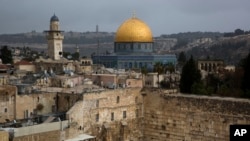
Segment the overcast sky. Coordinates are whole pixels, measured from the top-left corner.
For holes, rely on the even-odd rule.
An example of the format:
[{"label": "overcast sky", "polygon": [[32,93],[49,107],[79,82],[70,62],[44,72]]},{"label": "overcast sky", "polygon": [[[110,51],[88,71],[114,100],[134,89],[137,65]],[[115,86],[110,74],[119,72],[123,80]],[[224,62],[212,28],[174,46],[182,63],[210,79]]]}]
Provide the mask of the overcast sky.
[{"label": "overcast sky", "polygon": [[40,32],[49,29],[49,20],[54,13],[59,17],[61,30],[68,31],[77,31],[79,32],[94,31],[97,24],[99,25],[99,30],[102,31],[115,32],[121,23],[132,16],[133,11],[135,11],[136,16],[148,24],[153,32],[154,36],[158,36],[162,34],[168,34],[192,31],[213,31],[226,32],[233,31],[237,28],[240,28],[244,30],[250,30],[250,0],[0,0],[0,34],[17,33],[29,32],[33,30]]}]

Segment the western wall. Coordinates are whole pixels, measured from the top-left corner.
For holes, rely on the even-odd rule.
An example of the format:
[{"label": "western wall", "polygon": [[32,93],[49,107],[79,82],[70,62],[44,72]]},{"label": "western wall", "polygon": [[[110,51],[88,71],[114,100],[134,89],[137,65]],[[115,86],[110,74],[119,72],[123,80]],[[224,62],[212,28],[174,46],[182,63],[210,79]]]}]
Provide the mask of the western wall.
[{"label": "western wall", "polygon": [[229,140],[229,129],[230,125],[235,124],[250,124],[250,100],[243,99],[216,97],[189,95],[178,94],[174,95],[166,95],[162,93],[155,92],[149,91],[145,91],[144,104],[145,108],[144,119],[144,126],[143,130],[145,141],[174,141],[178,140],[183,141],[227,141]]}]

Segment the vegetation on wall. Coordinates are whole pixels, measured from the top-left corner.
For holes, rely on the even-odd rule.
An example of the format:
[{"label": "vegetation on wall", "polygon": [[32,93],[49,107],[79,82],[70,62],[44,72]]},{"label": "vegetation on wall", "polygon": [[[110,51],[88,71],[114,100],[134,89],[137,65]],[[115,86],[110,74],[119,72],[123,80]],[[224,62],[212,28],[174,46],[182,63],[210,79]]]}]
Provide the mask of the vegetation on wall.
[{"label": "vegetation on wall", "polygon": [[71,60],[79,60],[80,56],[81,55],[77,52],[72,53],[68,52],[64,51],[66,52],[63,52],[63,57],[68,59]]},{"label": "vegetation on wall", "polygon": [[42,111],[44,107],[44,105],[40,103],[38,105],[37,103],[36,110],[38,111]]}]

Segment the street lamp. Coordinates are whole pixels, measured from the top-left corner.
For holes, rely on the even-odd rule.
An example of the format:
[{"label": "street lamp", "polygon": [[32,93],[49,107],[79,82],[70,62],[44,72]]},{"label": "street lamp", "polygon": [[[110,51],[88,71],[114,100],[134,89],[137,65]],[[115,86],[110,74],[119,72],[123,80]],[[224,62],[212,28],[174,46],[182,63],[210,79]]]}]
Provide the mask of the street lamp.
[{"label": "street lamp", "polygon": [[143,99],[142,102],[142,117],[144,117],[144,97],[147,95],[145,91],[142,91],[141,94]]},{"label": "street lamp", "polygon": [[[143,99],[142,102],[142,117],[145,118],[144,113],[144,97],[148,94],[144,91],[142,91],[141,94]],[[144,140],[144,135],[145,133],[144,132],[144,127],[145,129],[144,124],[144,122],[142,122],[142,137]],[[143,121],[146,119],[141,120]]]}]

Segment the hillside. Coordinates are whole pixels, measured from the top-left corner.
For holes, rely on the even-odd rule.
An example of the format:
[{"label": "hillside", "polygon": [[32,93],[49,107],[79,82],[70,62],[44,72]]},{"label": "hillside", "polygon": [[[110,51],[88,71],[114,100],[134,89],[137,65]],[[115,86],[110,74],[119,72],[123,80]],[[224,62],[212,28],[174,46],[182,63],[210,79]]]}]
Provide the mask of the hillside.
[{"label": "hillside", "polygon": [[[97,41],[98,39],[100,43],[113,42],[114,38],[114,33],[102,32],[97,33],[95,32],[73,32],[72,31],[63,33],[64,35],[64,43],[67,44],[90,44],[97,43]],[[5,44],[12,43],[10,44],[17,43],[25,43],[29,44],[33,43],[40,44],[46,44],[47,42],[45,33],[43,33],[32,31],[33,32],[14,34],[4,34],[0,35],[0,43],[2,44],[7,43]]]},{"label": "hillside", "polygon": [[[155,37],[154,42],[155,52],[163,54],[170,53],[178,54],[183,51],[189,56],[192,55],[198,59],[203,59],[208,57],[212,59],[223,59],[226,64],[236,64],[249,53],[250,49],[250,38],[249,34],[245,35],[241,35],[230,33],[231,36],[222,37],[229,34],[229,33],[225,34],[217,32],[188,32],[186,33],[182,33],[166,35],[162,35],[159,37]],[[64,50],[68,52],[74,52],[76,45],[80,48],[80,56],[89,56],[93,53],[105,53],[113,50],[113,44],[115,33],[101,32],[98,33],[94,32],[64,32]],[[11,47],[19,47],[28,46],[31,48],[35,48],[40,51],[41,50],[46,50],[47,46],[46,34],[33,31],[32,32],[17,34],[6,34],[0,35],[0,46],[7,45]],[[99,50],[98,47],[98,41],[99,43]]]},{"label": "hillside", "polygon": [[223,37],[210,43],[198,45],[191,48],[185,48],[188,50],[185,50],[188,55],[188,56],[192,55],[195,57],[193,58],[202,59],[208,58],[213,59],[220,59],[224,60],[226,64],[228,64],[237,65],[241,59],[246,57],[250,50],[250,35],[239,35],[241,36],[231,37]]}]

